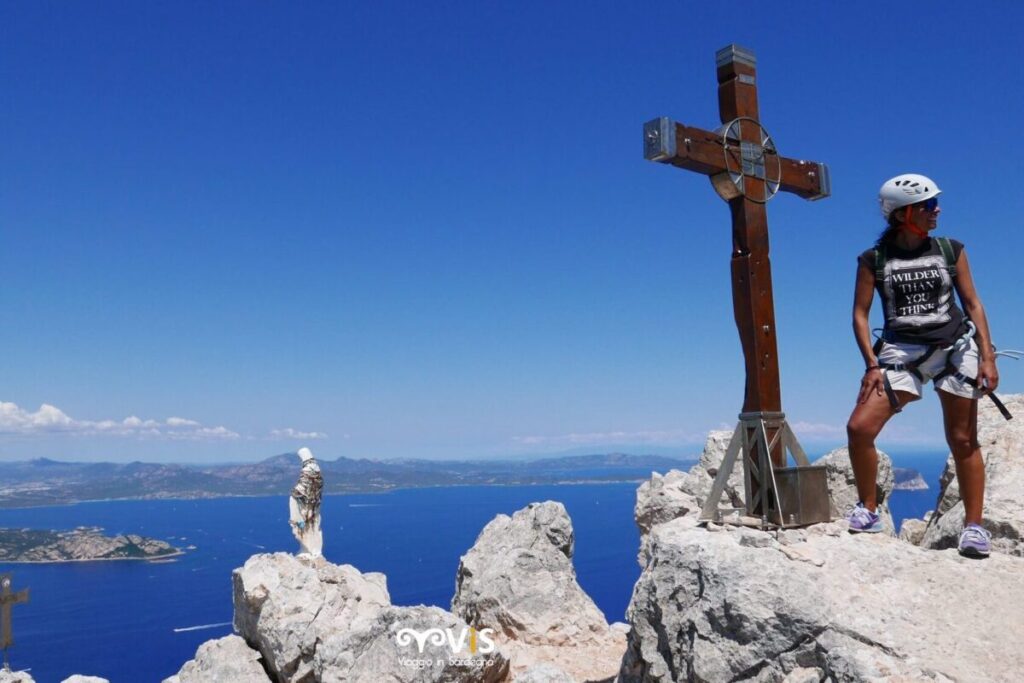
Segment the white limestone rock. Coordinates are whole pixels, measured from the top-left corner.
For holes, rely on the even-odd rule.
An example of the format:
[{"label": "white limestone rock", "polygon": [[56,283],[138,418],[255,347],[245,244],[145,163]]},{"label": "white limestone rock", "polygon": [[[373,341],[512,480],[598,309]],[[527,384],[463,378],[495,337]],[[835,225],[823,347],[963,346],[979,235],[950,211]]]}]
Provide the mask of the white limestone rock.
[{"label": "white limestone rock", "polygon": [[[840,447],[815,460],[812,465],[825,465],[831,506],[831,513],[834,519],[841,519],[859,500],[854,475],[847,447]],[[878,465],[876,479],[876,493],[878,504],[876,512],[880,515],[887,534],[895,536],[895,524],[887,503],[895,485],[892,463],[890,457],[882,451],[878,450]]]},{"label": "white limestone rock", "polygon": [[[486,652],[483,643],[476,652],[470,652],[468,624],[449,613],[436,607],[392,607],[383,574],[361,573],[351,565],[334,565],[321,558],[277,553],[253,556],[233,574],[236,630],[262,655],[265,665],[279,683],[390,681],[394,683],[420,683],[469,680],[494,683],[508,676],[508,660],[498,651]],[[422,650],[414,635],[401,633],[410,628],[422,639]],[[451,633],[458,647],[450,646],[447,634]]]},{"label": "white limestone rock", "polygon": [[363,574],[350,565],[334,565],[320,558],[316,561],[304,560],[287,553],[253,555],[243,567],[233,571],[234,603],[234,627],[246,640],[261,652],[269,668],[278,674],[280,680],[297,681],[310,674],[317,643],[331,633],[356,628],[373,620],[379,611],[390,605],[385,575],[377,573]]},{"label": "white limestone rock", "polygon": [[920,545],[923,539],[928,520],[932,514],[930,510],[923,519],[910,518],[904,519],[901,525],[898,536],[900,540],[916,545]]},{"label": "white limestone rock", "polygon": [[28,672],[22,671],[8,671],[0,667],[0,683],[36,683]]},{"label": "white limestone rock", "polygon": [[512,683],[576,683],[576,680],[570,675],[557,667],[549,664],[538,664],[517,675],[513,678]]},{"label": "white limestone rock", "polygon": [[[733,432],[720,430],[709,433],[698,463],[688,471],[671,470],[665,474],[652,473],[650,480],[641,484],[637,492],[634,516],[640,531],[641,544],[637,560],[642,568],[646,563],[646,536],[654,526],[683,516],[696,524],[703,505],[710,493]],[[742,463],[737,459],[719,503],[719,509],[730,510],[744,507],[745,500]]]},{"label": "white limestone rock", "polygon": [[884,535],[850,535],[841,521],[775,534],[749,529],[705,530],[677,520],[654,527],[650,540],[651,559],[636,585],[628,612],[632,626],[628,650],[617,680],[621,683],[685,681],[968,681],[1007,681],[1007,672],[1024,671],[1024,652],[1016,642],[1024,624],[1024,559],[997,555],[984,562],[969,561],[952,551],[927,551]]},{"label": "white limestone rock", "polygon": [[[634,511],[635,519],[642,535],[648,533],[653,526],[689,514],[699,515],[701,507],[710,493],[714,479],[724,457],[732,432],[728,431],[710,431],[698,463],[687,472],[672,470],[665,474],[652,473],[651,479],[640,486]],[[723,508],[742,507],[744,503],[743,474],[742,464],[738,461],[730,475],[720,503]]]},{"label": "white limestone rock", "polygon": [[[1006,421],[988,398],[979,399],[978,422],[978,437],[985,463],[986,479],[983,524],[993,534],[992,551],[1024,557],[1024,394],[1000,396],[1015,419]],[[928,522],[920,543],[923,547],[939,549],[956,547],[963,524],[964,511],[951,454],[940,480],[940,492],[936,511]]]},{"label": "white limestone rock", "polygon": [[[314,681],[328,683],[360,683],[372,681],[387,681],[393,683],[441,683],[471,681],[482,683],[498,683],[507,679],[509,672],[509,661],[498,649],[488,650],[486,643],[478,642],[476,653],[472,652],[470,628],[463,620],[440,608],[427,606],[401,607],[390,606],[381,610],[371,622],[358,628],[328,633],[317,647],[313,663]],[[414,635],[405,629],[410,629],[423,638],[422,651]],[[453,648],[447,634],[461,642],[460,647]]]},{"label": "white limestone rock", "polygon": [[456,580],[456,591],[451,604],[452,612],[474,627],[493,629],[500,648],[512,661],[514,674],[519,674],[536,664],[549,663],[580,679],[607,678],[615,674],[625,646],[625,637],[620,629],[612,631],[601,611],[578,584],[573,564],[574,538],[571,521],[562,503],[549,501],[533,503],[509,516],[500,514],[482,529],[473,547],[461,558]]},{"label": "white limestone rock", "polygon": [[193,660],[186,662],[177,674],[165,679],[162,683],[268,683],[272,681],[263,667],[260,653],[247,645],[243,638],[237,635],[230,635],[217,639],[208,641],[200,645]]},{"label": "white limestone rock", "polygon": [[791,672],[782,680],[782,683],[818,683],[824,679],[824,672],[817,667],[811,668],[798,667]]},{"label": "white limestone rock", "polygon": [[[60,683],[110,683],[109,680],[101,677],[84,675],[79,674],[75,674],[65,679]],[[267,680],[265,676],[263,681]]]}]

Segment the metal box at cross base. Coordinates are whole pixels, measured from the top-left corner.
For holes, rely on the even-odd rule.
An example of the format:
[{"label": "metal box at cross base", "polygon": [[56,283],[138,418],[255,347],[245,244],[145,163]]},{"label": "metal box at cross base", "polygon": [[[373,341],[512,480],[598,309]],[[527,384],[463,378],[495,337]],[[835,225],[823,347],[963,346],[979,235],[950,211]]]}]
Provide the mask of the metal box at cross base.
[{"label": "metal box at cross base", "polygon": [[781,512],[782,526],[800,526],[831,521],[830,498],[828,493],[826,467],[822,466],[799,466],[793,467],[778,468],[774,470],[775,483]]}]

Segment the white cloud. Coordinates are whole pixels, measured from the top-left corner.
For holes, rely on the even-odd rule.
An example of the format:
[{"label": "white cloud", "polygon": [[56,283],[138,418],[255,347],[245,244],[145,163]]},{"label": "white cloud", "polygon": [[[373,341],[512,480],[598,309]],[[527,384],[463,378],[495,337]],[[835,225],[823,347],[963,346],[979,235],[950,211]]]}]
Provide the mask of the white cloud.
[{"label": "white cloud", "polygon": [[618,431],[575,433],[559,435],[531,436],[521,436],[513,437],[514,442],[524,446],[541,447],[563,447],[629,444],[674,445],[689,443],[702,443],[707,436],[703,433],[696,433],[681,429],[668,430]]},{"label": "white cloud", "polygon": [[273,439],[289,439],[310,440],[327,439],[327,434],[314,431],[309,432],[297,430],[289,427],[289,428],[271,430],[270,434],[268,438]]},{"label": "white cloud", "polygon": [[239,434],[223,426],[207,427],[196,421],[179,417],[170,417],[163,421],[148,419],[144,420],[133,415],[121,420],[80,420],[70,417],[54,405],[44,404],[34,413],[11,402],[0,402],[0,434],[30,436],[64,434],[78,436],[101,436],[155,438],[177,440],[231,440],[240,438]]},{"label": "white cloud", "polygon": [[815,423],[802,421],[798,421],[789,425],[796,436],[798,440],[803,437],[811,439],[846,439],[846,430],[845,425],[839,425],[823,423]]}]

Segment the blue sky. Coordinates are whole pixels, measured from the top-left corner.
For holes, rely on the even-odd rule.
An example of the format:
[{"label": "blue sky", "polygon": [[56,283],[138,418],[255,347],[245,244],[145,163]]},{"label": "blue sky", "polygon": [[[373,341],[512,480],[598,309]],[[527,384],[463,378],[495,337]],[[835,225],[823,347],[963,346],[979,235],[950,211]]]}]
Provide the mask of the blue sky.
[{"label": "blue sky", "polygon": [[[872,3],[656,3],[5,3],[0,6],[0,274],[0,459],[253,460],[309,444],[318,456],[464,458],[627,447],[635,451],[693,453],[708,429],[732,425],[742,404],[743,368],[729,291],[730,214],[703,177],[643,161],[641,124],[659,115],[708,129],[718,126],[714,53],[733,42],[758,54],[761,119],[785,156],[826,161],[831,167],[834,197],[816,204],[783,195],[768,205],[784,407],[800,438],[814,449],[840,443],[863,368],[849,326],[856,258],[882,228],[875,197],[882,181],[898,172],[928,173],[944,188],[939,232],[964,240],[998,345],[1024,348],[1019,259],[1024,250],[1019,182],[1024,143],[1015,132],[1024,110],[1018,43],[1024,5],[1008,2],[902,7]],[[893,450],[942,444],[938,402],[930,393],[887,428],[880,445]],[[1002,392],[1024,392],[1024,364],[1002,361]]]}]

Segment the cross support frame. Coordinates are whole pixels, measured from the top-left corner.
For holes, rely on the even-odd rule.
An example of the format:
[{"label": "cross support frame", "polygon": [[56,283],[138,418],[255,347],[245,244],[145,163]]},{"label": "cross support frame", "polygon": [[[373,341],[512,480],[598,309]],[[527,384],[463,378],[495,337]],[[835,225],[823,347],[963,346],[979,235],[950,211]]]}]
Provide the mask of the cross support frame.
[{"label": "cross support frame", "polygon": [[[826,489],[826,468],[822,466],[811,466],[805,453],[787,422],[784,413],[775,411],[741,413],[708,497],[703,504],[700,518],[702,522],[723,522],[718,505],[738,457],[743,461],[746,512],[748,516],[760,517],[761,526],[792,527],[830,521],[831,513],[827,494],[822,497],[821,492]],[[792,454],[797,467],[777,467],[773,454]]]}]

